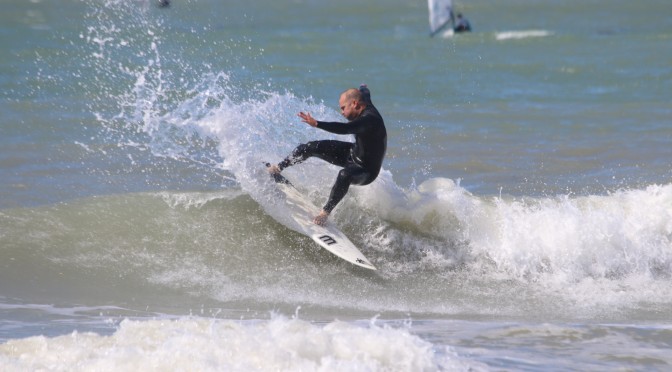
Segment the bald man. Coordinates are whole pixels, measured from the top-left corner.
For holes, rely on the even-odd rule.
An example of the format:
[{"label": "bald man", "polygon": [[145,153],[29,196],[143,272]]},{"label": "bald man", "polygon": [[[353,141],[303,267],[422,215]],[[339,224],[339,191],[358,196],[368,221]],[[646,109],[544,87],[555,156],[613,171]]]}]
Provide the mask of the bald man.
[{"label": "bald man", "polygon": [[314,218],[313,222],[319,225],[324,225],[332,211],[348,192],[350,185],[368,185],[376,179],[380,171],[386,151],[387,141],[387,134],[383,119],[378,111],[371,102],[369,89],[364,85],[365,90],[353,88],[344,91],[339,98],[339,106],[342,114],[348,121],[347,123],[318,121],[312,117],[310,113],[300,112],[298,115],[302,121],[314,127],[333,133],[343,135],[352,133],[355,137],[355,143],[332,140],[314,141],[299,145],[289,156],[276,165],[271,165],[268,169],[271,174],[278,174],[287,167],[300,163],[311,157],[316,157],[343,168],[338,175],[327,202],[320,213]]}]

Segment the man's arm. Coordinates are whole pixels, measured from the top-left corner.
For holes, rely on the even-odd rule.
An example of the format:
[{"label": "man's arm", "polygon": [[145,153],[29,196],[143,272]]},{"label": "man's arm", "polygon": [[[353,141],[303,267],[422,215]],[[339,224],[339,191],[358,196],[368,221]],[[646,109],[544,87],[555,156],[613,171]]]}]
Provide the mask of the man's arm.
[{"label": "man's arm", "polygon": [[369,127],[370,129],[371,121],[366,116],[361,116],[354,120],[347,123],[337,122],[329,122],[317,121],[317,128],[327,131],[331,133],[342,135],[349,134],[358,134],[366,132]]},{"label": "man's arm", "polygon": [[343,123],[336,121],[316,121],[309,112],[299,112],[298,116],[300,117],[302,121],[312,127],[316,127],[331,133],[338,134],[357,134],[365,132],[370,123],[366,116],[361,116],[351,122]]},{"label": "man's arm", "polygon": [[336,122],[330,122],[318,121],[312,117],[309,113],[300,112],[298,115],[302,120],[304,122],[312,126],[332,133],[341,135],[350,134],[358,134],[366,131],[369,125],[369,122],[364,115],[348,123]]}]

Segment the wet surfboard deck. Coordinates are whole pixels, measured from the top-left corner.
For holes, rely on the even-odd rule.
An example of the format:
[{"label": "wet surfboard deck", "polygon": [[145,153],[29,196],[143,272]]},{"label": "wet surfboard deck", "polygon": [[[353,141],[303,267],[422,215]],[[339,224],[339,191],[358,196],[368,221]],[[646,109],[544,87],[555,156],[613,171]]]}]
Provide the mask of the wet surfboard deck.
[{"label": "wet surfboard deck", "polygon": [[318,225],[313,222],[313,218],[320,212],[320,208],[316,207],[309,199],[296,188],[283,176],[279,174],[271,174],[278,188],[285,196],[286,206],[290,216],[296,222],[299,227],[299,232],[311,238],[320,246],[338,257],[355,265],[372,270],[376,270],[375,266],[369,261],[338,227],[329,221],[323,226]]}]

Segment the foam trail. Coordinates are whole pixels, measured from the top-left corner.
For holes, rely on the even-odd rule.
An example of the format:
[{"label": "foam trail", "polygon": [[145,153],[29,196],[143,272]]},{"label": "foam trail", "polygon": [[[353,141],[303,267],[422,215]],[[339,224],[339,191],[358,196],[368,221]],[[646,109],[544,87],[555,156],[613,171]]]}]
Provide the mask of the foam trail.
[{"label": "foam trail", "polygon": [[512,31],[498,32],[495,36],[497,40],[510,40],[519,39],[536,38],[549,36],[553,34],[552,32],[544,30],[527,30],[523,31]]}]

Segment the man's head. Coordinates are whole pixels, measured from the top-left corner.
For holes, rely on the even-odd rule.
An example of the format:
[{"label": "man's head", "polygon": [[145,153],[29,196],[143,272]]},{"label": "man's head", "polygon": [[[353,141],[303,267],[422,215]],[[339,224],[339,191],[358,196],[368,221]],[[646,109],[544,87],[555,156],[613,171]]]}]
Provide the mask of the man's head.
[{"label": "man's head", "polygon": [[345,118],[349,120],[353,120],[360,116],[368,104],[363,100],[362,94],[359,89],[354,88],[350,88],[343,92],[340,96],[339,101],[339,105],[342,114]]}]

